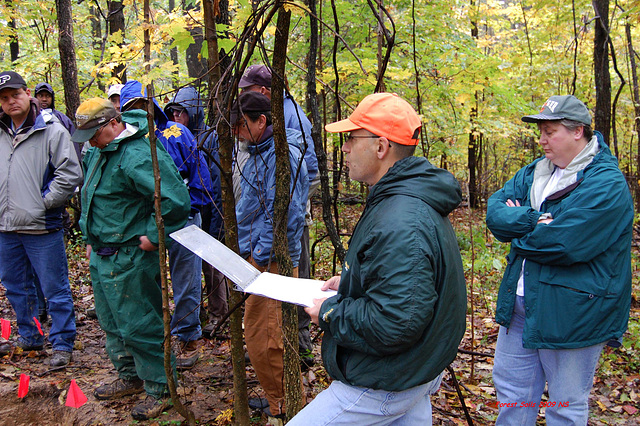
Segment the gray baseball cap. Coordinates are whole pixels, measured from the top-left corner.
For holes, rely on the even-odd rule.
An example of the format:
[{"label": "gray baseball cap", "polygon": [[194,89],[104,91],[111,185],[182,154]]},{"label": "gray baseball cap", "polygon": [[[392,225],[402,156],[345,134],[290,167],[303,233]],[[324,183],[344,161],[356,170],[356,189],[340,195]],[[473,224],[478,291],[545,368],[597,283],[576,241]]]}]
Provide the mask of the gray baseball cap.
[{"label": "gray baseball cap", "polygon": [[551,96],[542,106],[539,113],[534,115],[529,115],[522,117],[522,121],[532,123],[537,123],[543,121],[555,121],[565,119],[573,120],[587,125],[591,125],[591,116],[585,104],[573,95],[565,95],[563,96]]}]

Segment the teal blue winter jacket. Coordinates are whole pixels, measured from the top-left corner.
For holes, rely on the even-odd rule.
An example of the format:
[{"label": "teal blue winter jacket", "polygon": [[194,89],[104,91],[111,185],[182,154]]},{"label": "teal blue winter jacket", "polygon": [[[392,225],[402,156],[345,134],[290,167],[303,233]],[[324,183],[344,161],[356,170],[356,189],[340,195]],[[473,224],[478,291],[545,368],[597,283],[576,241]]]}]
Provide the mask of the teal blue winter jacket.
[{"label": "teal blue winter jacket", "polygon": [[[525,306],[526,316],[523,334],[524,348],[544,348],[548,349],[581,348],[619,338],[626,331],[631,299],[631,275],[630,252],[632,236],[633,206],[629,189],[614,157],[598,132],[595,132],[600,148],[590,164],[577,174],[576,183],[544,199],[539,212],[531,207],[530,190],[536,165],[542,158],[523,168],[497,192],[490,197],[487,210],[487,226],[498,240],[511,243],[511,250],[507,257],[507,265],[499,291],[495,321],[509,328],[514,307],[517,285],[524,259]],[[536,225],[540,215],[547,212],[552,214],[554,220],[548,224]],[[520,201],[521,207],[507,207],[506,200]]]},{"label": "teal blue winter jacket", "polygon": [[410,157],[396,162],[372,188],[366,206],[350,240],[341,275],[338,294],[326,300],[320,308],[319,321],[324,334],[322,345],[322,357],[327,372],[334,379],[350,385],[389,391],[401,391],[429,382],[438,376],[456,356],[459,343],[465,331],[466,295],[465,281],[460,254],[455,234],[448,217],[461,201],[461,189],[451,173],[433,166],[424,158]]}]

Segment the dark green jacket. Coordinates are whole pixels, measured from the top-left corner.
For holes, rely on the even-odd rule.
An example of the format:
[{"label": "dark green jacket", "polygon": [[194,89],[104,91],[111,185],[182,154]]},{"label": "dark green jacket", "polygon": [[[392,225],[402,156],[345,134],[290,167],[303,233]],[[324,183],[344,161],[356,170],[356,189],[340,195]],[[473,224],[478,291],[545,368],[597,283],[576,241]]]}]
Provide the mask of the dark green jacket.
[{"label": "dark green jacket", "polygon": [[[122,115],[122,121],[138,128],[137,132],[132,136],[112,141],[104,149],[92,148],[87,151],[84,160],[85,181],[82,191],[82,214],[79,222],[85,240],[94,249],[105,247],[136,246],[140,244],[139,237],[146,235],[152,243],[158,245],[158,234],[155,217],[154,204],[154,179],[149,141],[145,136],[148,132],[146,112],[139,110],[133,110]],[[179,174],[173,161],[162,145],[158,142],[157,150],[161,179],[161,207],[166,235],[183,227],[188,219],[190,211],[190,197],[186,186]]]},{"label": "dark green jacket", "polygon": [[[523,344],[525,348],[561,349],[586,347],[620,337],[626,330],[631,298],[631,271],[630,256],[633,216],[632,199],[624,177],[618,168],[616,160],[599,136],[600,149],[589,165],[577,174],[575,183],[564,190],[546,197],[538,211],[531,207],[530,191],[536,165],[541,159],[523,168],[488,200],[487,225],[498,240],[511,243],[511,250],[507,258],[507,265],[499,291],[495,321],[509,328],[514,307],[517,283],[522,269],[522,262],[526,259],[524,271],[526,319],[523,334]],[[537,226],[538,217],[545,212],[552,213],[553,222]],[[506,199],[519,200],[521,207],[506,207]]]},{"label": "dark green jacket", "polygon": [[437,377],[456,356],[458,345],[465,331],[466,296],[465,281],[457,240],[447,216],[462,200],[459,184],[449,172],[434,167],[424,158],[410,157],[397,162],[372,188],[362,215],[353,233],[343,267],[338,295],[326,300],[320,310],[320,325],[324,332],[322,354],[326,370],[332,378],[351,385],[390,391],[400,391],[426,383]]}]

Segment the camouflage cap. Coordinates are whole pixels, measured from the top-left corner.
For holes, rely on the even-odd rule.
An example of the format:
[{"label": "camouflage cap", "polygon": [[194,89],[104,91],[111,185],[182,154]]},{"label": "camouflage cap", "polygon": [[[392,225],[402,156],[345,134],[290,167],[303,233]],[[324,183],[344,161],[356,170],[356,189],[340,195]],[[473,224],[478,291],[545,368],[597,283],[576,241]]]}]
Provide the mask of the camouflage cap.
[{"label": "camouflage cap", "polygon": [[118,117],[119,113],[115,109],[112,103],[106,99],[96,97],[87,100],[80,105],[76,112],[76,130],[72,136],[73,142],[85,142],[92,138],[93,136],[100,127],[114,118]]}]

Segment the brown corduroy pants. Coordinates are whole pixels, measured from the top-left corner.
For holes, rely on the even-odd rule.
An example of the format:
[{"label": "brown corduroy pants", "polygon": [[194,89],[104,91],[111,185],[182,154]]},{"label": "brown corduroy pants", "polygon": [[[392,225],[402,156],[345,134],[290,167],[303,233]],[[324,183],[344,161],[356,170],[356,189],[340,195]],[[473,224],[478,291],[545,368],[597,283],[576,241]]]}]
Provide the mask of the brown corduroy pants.
[{"label": "brown corduroy pants", "polygon": [[[284,350],[282,332],[282,310],[280,301],[275,300],[251,294],[245,302],[244,323],[245,340],[251,363],[267,398],[272,415],[284,414],[283,356]],[[277,264],[272,262],[269,272],[277,274]],[[263,272],[267,269],[256,265],[250,257],[249,262]],[[294,268],[293,276],[298,277],[298,268]]]}]

